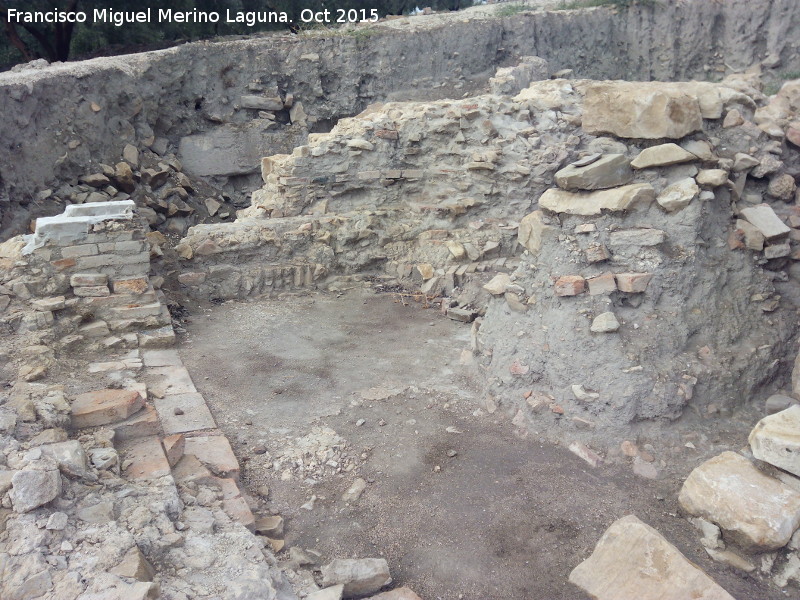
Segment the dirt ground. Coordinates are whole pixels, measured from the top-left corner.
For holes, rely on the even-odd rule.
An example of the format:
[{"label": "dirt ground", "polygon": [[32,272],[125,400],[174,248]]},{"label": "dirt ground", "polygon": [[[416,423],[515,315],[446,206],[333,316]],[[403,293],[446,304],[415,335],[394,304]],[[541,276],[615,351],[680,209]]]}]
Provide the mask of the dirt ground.
[{"label": "dirt ground", "polygon": [[[322,294],[188,307],[190,315],[178,350],[243,464],[243,481],[254,494],[270,487],[261,511],[285,516],[287,546],[318,550],[323,559],[385,556],[396,585],[407,585],[427,600],[451,599],[560,600],[586,598],[566,580],[570,570],[587,557],[609,523],[631,512],[658,530],[739,600],[765,600],[787,596],[758,580],[733,573],[707,558],[692,527],[678,514],[677,491],[696,461],[674,465],[657,480],[638,478],[623,460],[594,469],[560,445],[541,443],[535,436],[519,437],[506,414],[487,414],[472,375],[478,367],[461,365],[460,352],[469,346],[470,325],[445,319],[437,309],[360,289],[341,295]],[[341,496],[359,476],[368,484],[358,501],[346,502]],[[745,444],[745,430],[726,439],[732,448]]]}]

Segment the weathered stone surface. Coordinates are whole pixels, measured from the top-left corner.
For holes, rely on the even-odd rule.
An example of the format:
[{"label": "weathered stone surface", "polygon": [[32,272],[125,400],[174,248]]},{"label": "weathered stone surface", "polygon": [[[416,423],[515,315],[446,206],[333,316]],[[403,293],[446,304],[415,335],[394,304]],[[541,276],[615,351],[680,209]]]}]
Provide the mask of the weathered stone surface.
[{"label": "weathered stone surface", "polygon": [[673,184],[664,189],[657,197],[657,201],[663,208],[669,212],[679,211],[684,208],[699,195],[700,190],[697,184],[693,178],[688,177]]},{"label": "weathered stone surface", "polygon": [[329,586],[339,584],[344,584],[343,598],[368,595],[391,583],[391,579],[388,564],[386,559],[368,558],[366,559],[337,559],[322,567],[322,586]]},{"label": "weathered stone surface", "polygon": [[734,598],[686,558],[654,529],[630,514],[614,522],[603,535],[591,556],[570,573],[569,580],[597,600],[618,600],[625,599],[648,600],[684,600],[691,598],[706,600],[734,600]]},{"label": "weathered stone surface", "polygon": [[781,394],[774,394],[765,400],[765,411],[768,415],[776,413],[798,404],[798,400],[789,396]]},{"label": "weathered stone surface", "polygon": [[72,427],[77,428],[92,427],[114,423],[126,419],[144,406],[144,401],[138,391],[114,389],[106,389],[82,394],[76,397],[72,404]]},{"label": "weathered stone surface", "polygon": [[170,466],[164,454],[160,440],[156,437],[144,437],[128,440],[119,445],[119,449],[124,461],[124,475],[132,479],[156,479],[170,474]]},{"label": "weathered stone surface", "polygon": [[696,467],[686,480],[679,494],[679,502],[686,512],[717,524],[730,538],[746,549],[757,551],[769,551],[785,546],[800,523],[800,494],[776,479],[764,475],[745,458],[733,452],[725,452]]},{"label": "weathered stone surface", "polygon": [[741,212],[742,217],[758,229],[767,241],[772,241],[788,236],[791,230],[775,213],[769,205],[765,204],[761,204],[756,206],[744,208]]},{"label": "weathered stone surface", "polygon": [[492,295],[500,295],[505,293],[507,288],[511,283],[510,275],[504,273],[500,273],[482,287]]},{"label": "weathered stone surface", "polygon": [[728,179],[728,173],[723,169],[706,169],[700,170],[695,178],[697,183],[702,186],[709,187],[718,187],[724,185]]},{"label": "weathered stone surface", "polygon": [[367,600],[421,600],[423,599],[419,596],[408,587],[401,587],[371,597]]},{"label": "weathered stone surface", "polygon": [[164,433],[168,435],[173,434],[215,428],[216,424],[208,408],[202,395],[198,393],[188,393],[170,395],[155,399],[154,403],[160,417]]},{"label": "weathered stone surface", "polygon": [[533,254],[538,254],[541,249],[542,245],[547,238],[555,233],[556,229],[548,225],[544,221],[542,211],[534,211],[521,219],[518,229],[518,237],[519,241],[527,250]]},{"label": "weathered stone surface", "polygon": [[602,157],[596,161],[584,166],[569,165],[555,174],[555,181],[558,186],[568,191],[605,189],[626,184],[633,178],[630,161],[622,154],[610,154]]},{"label": "weathered stone surface", "polygon": [[611,272],[606,272],[586,280],[589,288],[589,294],[592,295],[609,294],[617,289],[615,277]]},{"label": "weathered stone surface", "polygon": [[231,477],[238,478],[239,472],[239,464],[226,437],[219,435],[210,435],[193,437],[185,439],[185,455],[193,455],[217,475],[223,477]]},{"label": "weathered stone surface", "polygon": [[347,503],[354,503],[358,501],[367,487],[367,482],[359,476],[342,496],[342,500]]},{"label": "weathered stone surface", "polygon": [[109,571],[112,573],[120,576],[133,578],[139,581],[147,582],[152,581],[155,573],[153,568],[142,553],[137,546],[133,546],[125,555],[120,563]]},{"label": "weathered stone surface", "polygon": [[625,138],[650,139],[659,139],[663,138],[678,139],[702,128],[701,108],[697,98],[681,90],[681,84],[629,82],[616,81],[612,82],[592,82],[585,86],[582,125],[585,131],[592,134],[609,133]]},{"label": "weathered stone surface", "polygon": [[241,108],[268,111],[278,111],[283,109],[283,101],[278,97],[270,97],[251,95],[244,95],[240,97],[239,104]]},{"label": "weathered stone surface", "polygon": [[752,431],[749,437],[749,441],[753,454],[757,458],[800,477],[800,405],[794,405],[782,411],[762,418]]},{"label": "weathered stone surface", "polygon": [[262,517],[255,522],[254,529],[255,533],[273,538],[282,538],[284,535],[284,518],[278,515],[274,515],[272,516]]},{"label": "weathered stone surface", "polygon": [[674,143],[668,143],[655,146],[642,150],[638,156],[630,163],[633,168],[640,169],[665,166],[694,161],[697,161],[697,156]]},{"label": "weathered stone surface", "polygon": [[591,325],[590,330],[595,333],[609,333],[618,331],[620,324],[613,312],[605,312],[595,317]]},{"label": "weathered stone surface", "polygon": [[55,499],[61,493],[61,476],[58,470],[33,470],[27,469],[15,472],[11,479],[12,487],[10,494],[13,508],[16,512],[24,513],[39,507]]},{"label": "weathered stone surface", "polygon": [[87,458],[84,450],[80,443],[76,440],[69,440],[69,441],[47,444],[40,446],[43,455],[51,457],[59,464],[59,468],[67,474],[75,475],[79,476],[85,473],[87,466]]},{"label": "weathered stone surface", "polygon": [[579,193],[569,192],[555,188],[545,191],[539,199],[539,207],[557,213],[591,216],[599,215],[604,210],[615,212],[626,210],[639,203],[646,204],[655,199],[655,190],[648,184],[631,184],[621,187],[593,192]]},{"label": "weathered stone surface", "polygon": [[307,596],[307,600],[341,600],[344,588],[344,585],[338,583],[338,585],[327,587],[312,593]]},{"label": "weathered stone surface", "polygon": [[666,233],[661,230],[650,228],[642,228],[638,229],[631,229],[615,231],[611,232],[609,236],[609,245],[613,248],[618,248],[626,246],[632,246],[636,247],[647,246],[655,246],[664,242],[666,238]]}]

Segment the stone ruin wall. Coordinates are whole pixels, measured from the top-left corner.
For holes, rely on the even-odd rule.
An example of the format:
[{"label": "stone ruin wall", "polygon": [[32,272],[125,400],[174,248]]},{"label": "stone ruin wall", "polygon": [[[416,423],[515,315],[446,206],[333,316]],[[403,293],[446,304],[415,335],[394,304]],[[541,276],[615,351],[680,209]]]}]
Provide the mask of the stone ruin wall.
[{"label": "stone ruin wall", "polygon": [[[752,77],[732,77],[722,83],[647,84],[558,80],[536,81],[515,96],[489,95],[454,101],[380,104],[351,119],[342,119],[330,134],[311,134],[308,145],[262,160],[263,187],[234,223],[194,226],[176,248],[182,259],[181,288],[199,298],[233,298],[308,287],[339,289],[369,274],[388,288],[416,289],[430,297],[445,296],[450,317],[469,321],[482,314],[472,342],[477,369],[488,382],[487,407],[512,411],[518,424],[559,437],[561,429],[584,429],[588,438],[634,422],[679,418],[687,406],[702,412],[728,411],[745,402],[764,383],[785,376],[794,332],[792,303],[780,303],[781,293],[796,294],[788,273],[795,250],[791,231],[763,201],[771,202],[784,220],[792,219],[797,150],[782,138],[796,107],[777,119],[776,106],[795,103],[792,82],[767,106]],[[743,215],[764,210],[778,228],[765,239]],[[562,168],[572,162],[603,155],[586,166]],[[601,315],[614,324],[605,328],[592,322]]]},{"label": "stone ruin wall", "polygon": [[[792,31],[800,27],[800,10],[792,0],[739,0],[728,2],[666,3],[658,8],[634,7],[622,14],[606,9],[528,13],[508,18],[456,18],[432,16],[420,27],[411,18],[370,27],[368,34],[277,36],[225,42],[190,44],[157,52],[53,66],[43,70],[28,70],[0,75],[0,102],[6,109],[0,127],[0,197],[3,237],[26,230],[28,215],[59,214],[66,200],[74,201],[81,191],[68,184],[86,171],[86,164],[116,163],[126,143],[164,155],[178,151],[190,174],[218,177],[220,185],[235,177],[227,192],[251,185],[259,157],[288,152],[302,144],[308,131],[324,130],[341,117],[357,114],[370,103],[390,99],[430,99],[473,91],[483,86],[499,64],[515,64],[521,56],[534,55],[548,60],[553,71],[569,68],[584,77],[599,79],[667,80],[718,77],[728,69],[741,70],[763,59],[785,71],[800,70]],[[246,99],[255,95],[271,101],[252,106]]]}]

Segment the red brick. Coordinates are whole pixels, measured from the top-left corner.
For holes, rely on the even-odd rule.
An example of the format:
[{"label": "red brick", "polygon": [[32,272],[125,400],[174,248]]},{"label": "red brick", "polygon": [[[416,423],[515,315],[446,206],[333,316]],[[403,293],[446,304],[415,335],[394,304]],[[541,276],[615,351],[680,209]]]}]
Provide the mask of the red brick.
[{"label": "red brick", "polygon": [[117,280],[112,283],[113,290],[115,294],[127,294],[140,295],[149,290],[149,280],[145,277],[120,280]]},{"label": "red brick", "polygon": [[72,427],[77,428],[91,427],[115,423],[126,419],[139,410],[144,406],[144,401],[139,392],[131,390],[106,389],[78,395],[72,403]]},{"label": "red brick", "polygon": [[226,437],[219,435],[188,437],[185,442],[185,454],[195,456],[215,474],[222,477],[230,476],[238,479],[239,473],[239,464]]},{"label": "red brick", "polygon": [[646,291],[649,283],[652,278],[652,274],[648,273],[621,273],[616,275],[616,279],[619,290],[631,293],[640,293]]},{"label": "red brick", "polygon": [[66,259],[62,259],[51,262],[51,265],[58,270],[62,271],[66,269],[71,268],[76,266],[76,260],[73,258],[68,258]]},{"label": "red brick", "polygon": [[558,296],[572,296],[580,294],[585,291],[586,281],[582,276],[561,276],[555,283],[555,294]]},{"label": "red brick", "polygon": [[247,528],[253,530],[255,518],[244,498],[240,497],[223,499],[223,509],[228,516],[233,520],[238,522]]},{"label": "red brick", "polygon": [[138,437],[154,436],[160,434],[160,423],[157,412],[152,406],[145,406],[144,409],[135,414],[129,418],[111,427],[115,432],[116,439],[130,439]]},{"label": "red brick", "polygon": [[126,441],[119,445],[119,449],[123,458],[123,463],[129,463],[124,472],[125,476],[132,479],[156,479],[170,474],[170,466],[163,452],[160,440],[156,437],[144,437]]}]

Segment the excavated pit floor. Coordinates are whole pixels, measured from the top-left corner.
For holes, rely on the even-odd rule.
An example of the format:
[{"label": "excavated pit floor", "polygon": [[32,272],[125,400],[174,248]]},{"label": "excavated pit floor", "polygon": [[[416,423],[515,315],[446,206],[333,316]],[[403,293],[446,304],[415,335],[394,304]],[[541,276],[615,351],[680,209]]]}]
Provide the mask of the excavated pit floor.
[{"label": "excavated pit floor", "polygon": [[[697,532],[678,514],[677,491],[696,461],[675,467],[657,481],[637,477],[623,461],[593,469],[564,447],[517,435],[507,414],[485,412],[474,376],[478,367],[460,364],[461,351],[469,347],[470,325],[449,320],[435,310],[397,296],[358,290],[339,295],[325,294],[188,306],[190,313],[178,351],[242,463],[242,479],[257,499],[259,487],[267,485],[271,491],[258,512],[282,514],[286,521],[286,546],[318,550],[323,559],[385,556],[396,585],[408,585],[425,599],[573,600],[586,597],[566,580],[571,569],[588,556],[605,529],[615,520],[631,512],[653,526],[739,600],[763,600],[787,597],[753,578],[742,577],[710,561],[700,546]],[[323,458],[306,457],[305,471],[291,470],[282,455],[309,446]],[[359,475],[369,484],[358,502],[346,504],[341,496]],[[345,441],[344,458],[332,449],[330,466],[324,455],[329,428]],[[349,472],[337,472],[350,458],[356,466]],[[732,446],[746,442],[744,430],[740,439],[727,440]],[[316,496],[312,509],[301,508]]]}]

